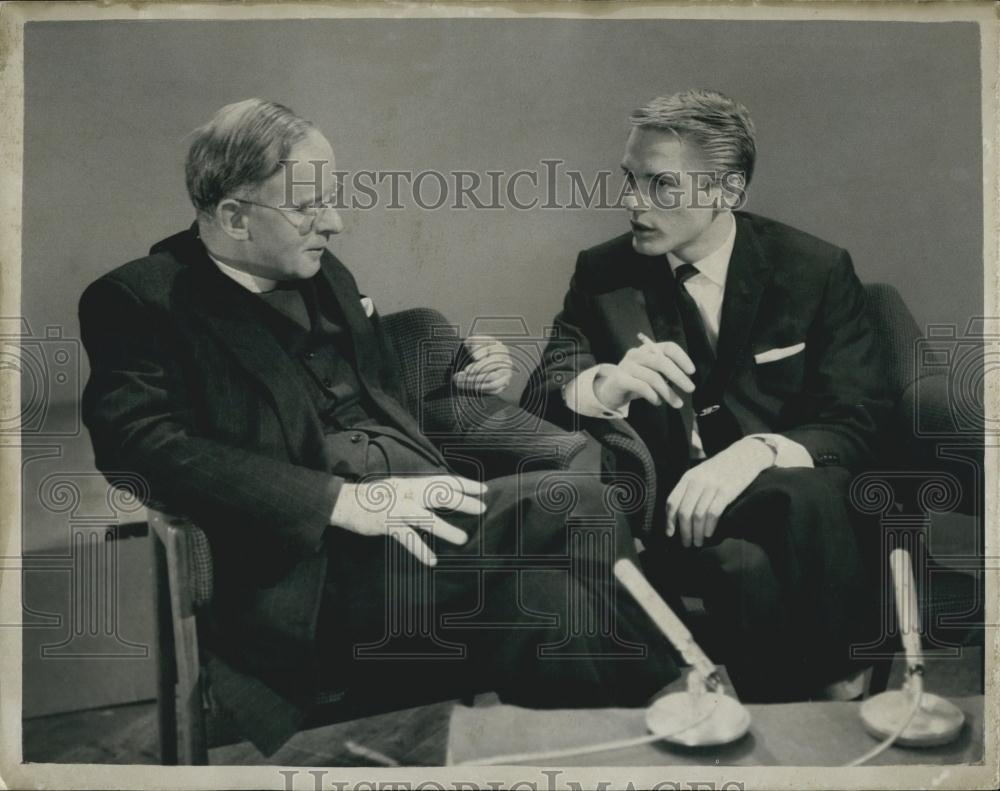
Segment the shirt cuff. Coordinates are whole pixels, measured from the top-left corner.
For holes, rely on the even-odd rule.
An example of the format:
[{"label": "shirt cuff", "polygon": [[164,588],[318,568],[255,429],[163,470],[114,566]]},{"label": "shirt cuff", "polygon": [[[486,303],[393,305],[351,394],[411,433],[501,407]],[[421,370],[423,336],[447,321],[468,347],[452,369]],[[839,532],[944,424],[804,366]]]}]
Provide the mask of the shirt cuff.
[{"label": "shirt cuff", "polygon": [[811,455],[804,446],[797,442],[779,434],[765,433],[748,435],[749,437],[763,439],[775,452],[774,466],[784,468],[804,467],[813,469],[815,465]]},{"label": "shirt cuff", "polygon": [[563,398],[567,407],[578,414],[588,417],[609,419],[618,418],[627,418],[629,411],[629,407],[627,403],[618,410],[609,409],[598,399],[594,391],[594,381],[598,373],[614,367],[608,364],[599,364],[587,369],[562,388]]}]

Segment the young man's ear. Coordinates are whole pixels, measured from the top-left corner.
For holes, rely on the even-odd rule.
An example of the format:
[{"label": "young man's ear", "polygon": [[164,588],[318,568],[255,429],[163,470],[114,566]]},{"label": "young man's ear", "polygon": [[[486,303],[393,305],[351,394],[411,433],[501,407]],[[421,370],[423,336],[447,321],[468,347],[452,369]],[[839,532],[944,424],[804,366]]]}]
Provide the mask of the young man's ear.
[{"label": "young man's ear", "polygon": [[743,173],[738,171],[728,171],[723,176],[720,183],[720,202],[716,208],[731,210],[737,210],[742,208],[746,203],[747,196],[746,191],[746,181]]},{"label": "young man's ear", "polygon": [[232,198],[228,198],[219,202],[215,210],[215,217],[220,228],[233,239],[240,241],[246,241],[249,237],[248,219],[246,209],[246,205]]}]

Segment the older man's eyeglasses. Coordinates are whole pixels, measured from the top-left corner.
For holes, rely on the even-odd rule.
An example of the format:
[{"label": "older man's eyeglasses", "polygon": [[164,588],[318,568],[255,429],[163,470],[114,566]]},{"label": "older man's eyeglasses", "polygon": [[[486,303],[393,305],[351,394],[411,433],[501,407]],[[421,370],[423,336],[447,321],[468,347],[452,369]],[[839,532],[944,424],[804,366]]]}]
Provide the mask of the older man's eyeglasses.
[{"label": "older man's eyeglasses", "polygon": [[276,211],[280,213],[293,227],[297,228],[300,233],[304,235],[310,232],[314,226],[319,215],[326,210],[332,210],[336,207],[334,201],[327,203],[320,201],[306,206],[291,208],[280,207],[240,198],[233,198],[238,202]]}]

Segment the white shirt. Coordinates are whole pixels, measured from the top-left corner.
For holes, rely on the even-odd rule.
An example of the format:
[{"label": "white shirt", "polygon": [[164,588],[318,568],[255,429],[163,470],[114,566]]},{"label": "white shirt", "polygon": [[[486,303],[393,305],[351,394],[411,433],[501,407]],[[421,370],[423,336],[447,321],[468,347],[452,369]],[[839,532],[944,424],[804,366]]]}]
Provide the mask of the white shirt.
[{"label": "white shirt", "polygon": [[[697,305],[710,343],[714,349],[718,340],[726,281],[736,234],[736,224],[733,215],[728,213],[729,231],[725,240],[717,249],[692,265],[699,271],[683,284]],[[594,382],[597,375],[611,366],[600,364],[585,370],[563,388],[563,397],[568,407],[579,414],[596,418],[626,418],[630,409],[628,403],[618,410],[611,410],[601,403],[594,392]],[[777,434],[755,434],[750,436],[766,439],[776,452],[775,467],[814,467],[812,457],[801,444]],[[692,427],[692,458],[706,458],[695,418]],[[685,262],[668,252],[666,258],[673,272]]]},{"label": "white shirt", "polygon": [[265,293],[275,289],[277,281],[257,276],[235,268],[222,262],[216,258],[209,251],[208,255],[222,273],[253,293]]}]

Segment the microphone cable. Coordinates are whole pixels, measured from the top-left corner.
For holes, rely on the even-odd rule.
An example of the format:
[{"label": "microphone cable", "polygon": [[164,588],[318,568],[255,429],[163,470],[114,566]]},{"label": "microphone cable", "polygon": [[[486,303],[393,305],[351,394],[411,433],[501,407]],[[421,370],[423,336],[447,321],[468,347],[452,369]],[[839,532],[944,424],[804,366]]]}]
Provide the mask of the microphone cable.
[{"label": "microphone cable", "polygon": [[672,732],[664,734],[646,734],[642,736],[608,741],[586,746],[572,747],[545,751],[514,753],[491,756],[486,758],[463,761],[455,765],[462,766],[487,765],[503,765],[519,763],[527,761],[543,761],[579,755],[624,749],[673,737],[702,724],[712,717],[717,707],[716,703],[708,712],[698,719]]},{"label": "microphone cable", "polygon": [[923,678],[918,674],[913,674],[910,679],[914,686],[913,702],[910,710],[899,726],[880,743],[861,756],[845,764],[844,767],[853,767],[862,765],[891,747],[911,723],[919,710],[923,699]]}]

